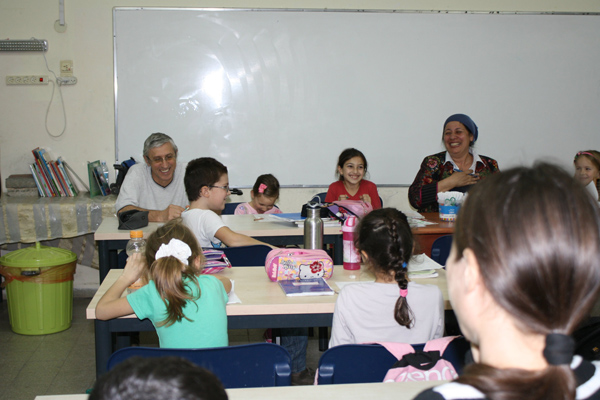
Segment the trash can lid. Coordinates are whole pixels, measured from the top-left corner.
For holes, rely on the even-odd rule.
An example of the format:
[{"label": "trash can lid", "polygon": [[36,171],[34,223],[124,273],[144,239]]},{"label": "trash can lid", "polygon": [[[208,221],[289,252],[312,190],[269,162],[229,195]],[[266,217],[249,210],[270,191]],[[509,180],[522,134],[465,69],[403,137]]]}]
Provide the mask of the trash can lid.
[{"label": "trash can lid", "polygon": [[11,267],[29,268],[36,267],[50,267],[69,263],[77,260],[76,254],[68,250],[54,247],[43,246],[37,241],[34,246],[10,252],[4,256],[0,257],[0,264],[4,266]]}]

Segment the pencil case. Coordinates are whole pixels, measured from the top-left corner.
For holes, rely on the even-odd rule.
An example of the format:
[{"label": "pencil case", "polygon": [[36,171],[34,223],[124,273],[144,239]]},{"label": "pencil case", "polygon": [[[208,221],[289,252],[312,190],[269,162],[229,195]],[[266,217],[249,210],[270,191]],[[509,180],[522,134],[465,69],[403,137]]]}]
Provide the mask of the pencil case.
[{"label": "pencil case", "polygon": [[327,279],[331,277],[333,273],[333,262],[331,258],[325,251],[320,249],[310,250],[302,249],[282,248],[271,250],[268,254],[266,258],[265,266],[268,277],[272,281],[309,279],[321,277]]},{"label": "pencil case", "polygon": [[212,274],[217,273],[221,271],[226,268],[231,268],[232,266],[230,262],[223,251],[217,250],[207,249],[209,250],[203,250],[203,254],[206,260],[205,259],[204,267],[201,272],[203,274]]}]

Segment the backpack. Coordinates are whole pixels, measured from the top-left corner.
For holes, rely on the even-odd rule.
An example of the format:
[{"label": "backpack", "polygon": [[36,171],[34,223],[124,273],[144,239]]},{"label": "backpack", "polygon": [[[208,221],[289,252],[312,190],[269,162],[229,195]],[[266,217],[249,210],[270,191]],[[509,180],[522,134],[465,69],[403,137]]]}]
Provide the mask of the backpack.
[{"label": "backpack", "polygon": [[431,381],[444,380],[455,380],[458,376],[457,371],[452,363],[442,357],[447,347],[452,341],[461,336],[449,336],[431,340],[426,343],[422,351],[415,351],[411,344],[384,342],[379,343],[399,360],[388,370],[383,382]]},{"label": "backpack", "polygon": [[338,219],[343,222],[350,216],[355,216],[359,219],[361,218],[373,210],[372,205],[361,200],[339,200],[332,203],[327,206],[328,210]]},{"label": "backpack", "polygon": [[124,161],[120,164],[114,164],[113,166],[116,171],[116,183],[110,184],[110,190],[112,194],[119,195],[120,188],[130,167],[137,163],[132,157],[129,159]]}]

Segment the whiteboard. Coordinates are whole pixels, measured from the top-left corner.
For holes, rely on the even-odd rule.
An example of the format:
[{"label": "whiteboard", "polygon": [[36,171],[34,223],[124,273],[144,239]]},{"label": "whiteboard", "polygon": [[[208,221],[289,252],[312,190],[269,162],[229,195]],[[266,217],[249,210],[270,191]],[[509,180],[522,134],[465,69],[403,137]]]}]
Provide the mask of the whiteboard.
[{"label": "whiteboard", "polygon": [[468,113],[479,126],[478,152],[497,159],[501,169],[542,159],[571,168],[573,154],[585,148],[598,148],[600,121],[600,17],[595,15],[537,15],[416,13],[280,10],[114,8],[115,130],[116,159],[141,158],[143,141],[152,132],[163,132],[172,136],[178,146],[180,162],[211,155],[228,166],[231,186],[251,186],[259,174],[273,173],[283,186],[327,185],[333,181],[338,155],[346,147],[357,147],[367,156],[370,179],[380,185],[410,185],[424,157],[444,149],[441,139],[443,121],[453,113]]}]

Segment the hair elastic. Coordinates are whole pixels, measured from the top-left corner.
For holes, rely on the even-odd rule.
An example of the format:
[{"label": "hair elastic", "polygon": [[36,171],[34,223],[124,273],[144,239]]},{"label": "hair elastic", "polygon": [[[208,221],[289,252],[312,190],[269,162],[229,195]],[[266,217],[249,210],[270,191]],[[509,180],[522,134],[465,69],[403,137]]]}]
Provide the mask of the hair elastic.
[{"label": "hair elastic", "polygon": [[171,256],[176,258],[184,264],[189,266],[188,260],[192,253],[190,247],[184,242],[178,239],[172,238],[168,244],[162,244],[156,253],[155,258],[157,260],[161,258],[167,257]]},{"label": "hair elastic", "polygon": [[400,289],[400,296],[406,298],[407,296],[408,290],[406,289]]},{"label": "hair elastic", "polygon": [[267,189],[267,185],[263,183],[262,182],[259,186],[258,191],[258,193],[263,194],[266,189]]},{"label": "hair elastic", "polygon": [[546,345],[543,351],[543,354],[548,363],[552,365],[561,365],[570,364],[573,357],[575,346],[575,342],[572,337],[564,334],[556,333],[551,333],[546,336]]},{"label": "hair elastic", "polygon": [[408,268],[407,267],[407,263],[405,262],[403,262],[402,267],[404,269]]}]

